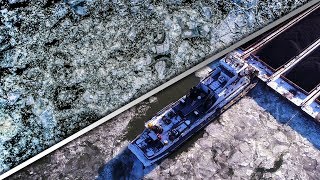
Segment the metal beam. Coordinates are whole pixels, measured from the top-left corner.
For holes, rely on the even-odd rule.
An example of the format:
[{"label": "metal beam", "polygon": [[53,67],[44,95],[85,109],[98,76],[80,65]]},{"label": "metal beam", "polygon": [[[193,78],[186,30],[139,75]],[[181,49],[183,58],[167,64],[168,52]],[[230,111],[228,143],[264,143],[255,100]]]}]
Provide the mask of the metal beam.
[{"label": "metal beam", "polygon": [[286,72],[294,67],[301,61],[309,54],[314,51],[314,50],[320,46],[320,37],[318,40],[313,43],[309,46],[303,51],[298,55],[293,58],[292,60],[281,66],[279,70],[275,72],[272,76],[269,77],[268,82],[272,81],[276,79]]},{"label": "metal beam", "polygon": [[317,4],[301,14],[295,18],[290,21],[286,24],[270,34],[259,42],[247,50],[243,52],[242,57],[243,58],[245,59],[251,55],[249,54],[251,54],[259,49],[272,40],[282,33],[307,16],[314,11],[320,7],[320,3]]},{"label": "metal beam", "polygon": [[320,96],[320,84],[318,84],[316,88],[313,89],[310,93],[304,100],[301,104],[300,106],[304,106],[309,105],[314,101],[316,101],[314,100]]}]

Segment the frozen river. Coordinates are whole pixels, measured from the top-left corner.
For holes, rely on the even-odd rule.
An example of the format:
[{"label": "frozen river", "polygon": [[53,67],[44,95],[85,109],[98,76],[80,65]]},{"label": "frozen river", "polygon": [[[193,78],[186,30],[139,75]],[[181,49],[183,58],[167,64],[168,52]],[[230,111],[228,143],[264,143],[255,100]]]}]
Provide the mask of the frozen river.
[{"label": "frozen river", "polygon": [[192,1],[171,0],[161,1],[139,1],[73,0],[15,0],[5,1],[1,0],[0,5],[0,148],[0,172],[2,173],[14,167],[100,119],[110,113],[197,64],[201,62],[208,56],[228,47],[261,28],[308,2],[309,0],[266,1],[262,0],[224,1],[208,1],[204,0]]},{"label": "frozen river", "polygon": [[153,116],[153,114],[164,106],[180,97],[194,84],[198,82],[198,78],[192,75],[144,102],[134,107],[117,117],[85,135],[79,138],[14,175],[13,179],[25,178],[23,179],[47,178],[52,179],[71,178],[90,179],[94,178],[107,179],[122,179],[127,178],[138,179],[143,178],[147,179],[184,178],[244,178],[303,179],[315,179],[320,172],[320,151],[316,148],[320,148],[320,126],[284,99],[276,94],[261,82],[250,93],[203,130],[194,136],[172,155],[165,159],[158,165],[145,169],[142,165],[126,147],[129,142],[142,131],[144,121]]}]

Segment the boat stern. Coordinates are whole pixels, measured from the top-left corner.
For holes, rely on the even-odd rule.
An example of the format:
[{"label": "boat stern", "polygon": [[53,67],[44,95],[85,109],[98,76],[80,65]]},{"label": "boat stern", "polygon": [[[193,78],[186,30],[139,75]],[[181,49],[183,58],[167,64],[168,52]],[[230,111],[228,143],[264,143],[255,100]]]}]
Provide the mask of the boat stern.
[{"label": "boat stern", "polygon": [[155,161],[149,160],[149,159],[145,157],[144,153],[138,146],[133,143],[135,142],[131,143],[128,145],[128,149],[142,162],[145,167],[152,165],[154,162]]}]

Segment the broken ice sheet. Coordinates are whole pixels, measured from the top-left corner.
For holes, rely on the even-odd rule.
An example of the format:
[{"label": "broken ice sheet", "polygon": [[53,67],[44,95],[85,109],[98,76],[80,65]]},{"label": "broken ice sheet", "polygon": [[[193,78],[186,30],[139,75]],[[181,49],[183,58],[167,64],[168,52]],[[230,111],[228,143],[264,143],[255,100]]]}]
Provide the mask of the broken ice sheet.
[{"label": "broken ice sheet", "polygon": [[[144,121],[153,116],[153,113],[163,108],[163,104],[169,103],[181,95],[182,91],[188,91],[191,84],[195,83],[209,71],[199,70],[196,77],[192,75],[173,85],[145,101],[133,107],[107,122],[50,154],[13,175],[9,179],[40,179],[44,177],[51,179],[109,179],[251,179],[317,179],[320,169],[320,156],[319,145],[320,129],[310,117],[301,112],[297,113],[297,108],[280,95],[275,93],[267,85],[260,83],[246,96],[224,113],[215,121],[211,123],[200,132],[195,134],[176,151],[155,165],[146,168],[127,147],[128,143],[144,130]],[[286,126],[281,120],[290,121]],[[173,94],[172,90],[179,90]]]},{"label": "broken ice sheet", "polygon": [[[146,0],[124,1],[88,0],[12,0],[0,2],[0,105],[3,141],[1,145],[2,150],[0,154],[0,172],[4,172],[72,134],[171,78],[202,61],[205,56],[217,52],[277,19],[307,2],[307,0],[295,1],[230,0],[194,1],[172,0],[156,1]],[[7,133],[9,128],[12,134]]]}]

